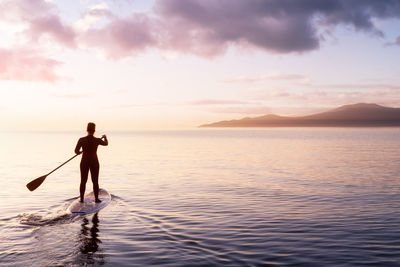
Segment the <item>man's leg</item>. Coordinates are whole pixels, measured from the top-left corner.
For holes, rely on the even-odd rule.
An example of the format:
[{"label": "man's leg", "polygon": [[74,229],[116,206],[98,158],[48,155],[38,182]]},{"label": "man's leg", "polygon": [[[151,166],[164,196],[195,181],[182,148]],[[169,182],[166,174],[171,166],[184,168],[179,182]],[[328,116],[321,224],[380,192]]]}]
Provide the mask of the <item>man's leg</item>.
[{"label": "man's leg", "polygon": [[99,178],[99,163],[97,162],[93,162],[90,167],[91,177],[93,185],[93,189],[96,203],[97,202],[101,202],[98,197],[99,191],[98,176]]},{"label": "man's leg", "polygon": [[84,200],[84,196],[86,184],[88,177],[89,168],[88,164],[81,162],[80,167],[81,178],[80,189],[80,201],[83,202]]}]

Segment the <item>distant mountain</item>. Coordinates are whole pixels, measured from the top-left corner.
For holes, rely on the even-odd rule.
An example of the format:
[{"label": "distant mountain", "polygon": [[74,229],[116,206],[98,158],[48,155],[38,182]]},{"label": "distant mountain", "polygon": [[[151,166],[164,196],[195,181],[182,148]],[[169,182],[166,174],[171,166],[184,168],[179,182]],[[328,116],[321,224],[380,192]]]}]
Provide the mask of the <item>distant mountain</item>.
[{"label": "distant mountain", "polygon": [[357,104],[342,106],[329,111],[306,116],[293,117],[281,116],[271,114],[259,117],[249,118],[245,118],[237,120],[222,121],[209,124],[205,124],[198,127],[377,127],[400,126],[400,108],[394,108],[381,106],[376,104],[359,103]]}]

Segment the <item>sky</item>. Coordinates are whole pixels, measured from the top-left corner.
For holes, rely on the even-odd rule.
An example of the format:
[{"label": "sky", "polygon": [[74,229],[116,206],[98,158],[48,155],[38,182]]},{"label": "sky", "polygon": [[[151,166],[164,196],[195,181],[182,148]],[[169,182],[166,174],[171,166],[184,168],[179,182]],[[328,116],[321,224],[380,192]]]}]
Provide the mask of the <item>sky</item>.
[{"label": "sky", "polygon": [[87,122],[94,121],[100,129],[122,130],[156,128],[189,128],[216,121],[269,114],[290,115],[303,115],[323,111],[343,105],[363,102],[400,107],[400,14],[400,0],[150,0],[76,0],[72,1],[52,0],[0,0],[0,110],[1,130],[35,129],[42,130],[72,130],[85,129]]}]

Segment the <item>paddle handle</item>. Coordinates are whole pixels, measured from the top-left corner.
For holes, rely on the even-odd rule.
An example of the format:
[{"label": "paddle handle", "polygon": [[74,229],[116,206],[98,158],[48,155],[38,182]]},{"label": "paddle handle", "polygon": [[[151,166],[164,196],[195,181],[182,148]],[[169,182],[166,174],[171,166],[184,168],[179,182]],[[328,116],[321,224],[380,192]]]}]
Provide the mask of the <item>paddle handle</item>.
[{"label": "paddle handle", "polygon": [[79,155],[80,154],[77,154],[75,155],[59,166],[47,174],[46,176],[50,175],[52,173],[63,166],[64,165]]}]

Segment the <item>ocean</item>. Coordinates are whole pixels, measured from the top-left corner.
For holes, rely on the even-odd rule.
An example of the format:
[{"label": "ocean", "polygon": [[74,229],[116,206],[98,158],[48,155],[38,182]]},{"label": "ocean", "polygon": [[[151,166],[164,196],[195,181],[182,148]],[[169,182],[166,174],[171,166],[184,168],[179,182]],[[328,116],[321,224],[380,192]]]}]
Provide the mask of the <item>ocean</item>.
[{"label": "ocean", "polygon": [[[207,129],[107,132],[110,146],[97,149],[100,162],[100,187],[108,190],[112,195],[111,204],[96,214],[84,216],[73,216],[66,213],[67,206],[79,195],[79,158],[75,159],[49,176],[39,188],[30,193],[25,186],[28,182],[49,172],[72,156],[78,137],[85,136],[85,132],[0,132],[0,266],[260,266],[264,265],[345,266],[400,266],[400,128],[267,128],[262,129]],[[93,189],[89,178],[87,192]]]}]

